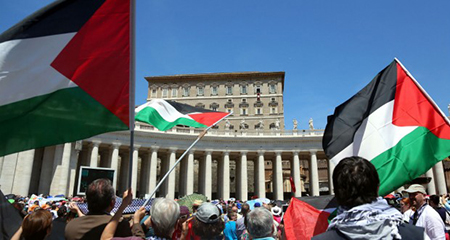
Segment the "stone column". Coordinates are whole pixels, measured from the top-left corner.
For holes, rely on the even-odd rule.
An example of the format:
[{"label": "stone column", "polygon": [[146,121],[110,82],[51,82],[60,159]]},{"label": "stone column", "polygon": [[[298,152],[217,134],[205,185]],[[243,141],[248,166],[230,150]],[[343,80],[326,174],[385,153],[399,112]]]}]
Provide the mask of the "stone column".
[{"label": "stone column", "polygon": [[90,163],[89,167],[97,167],[98,165],[98,154],[100,142],[96,141],[92,142],[91,146]]},{"label": "stone column", "polygon": [[151,153],[146,153],[142,155],[141,161],[140,178],[139,182],[140,184],[139,189],[140,195],[144,196],[144,195],[148,193],[148,191],[147,193],[149,181],[150,167],[150,157]]},{"label": "stone column", "polygon": [[273,182],[274,200],[284,200],[283,191],[283,181],[282,162],[282,155],[281,157],[282,152],[281,151],[277,151],[275,152],[276,156],[273,166],[273,171],[274,169],[273,176]]},{"label": "stone column", "polygon": [[137,187],[138,171],[139,152],[138,151],[140,147],[141,146],[135,145],[134,144],[133,154],[132,171],[131,182],[131,186],[133,194],[133,196],[137,197],[139,196],[136,196]]},{"label": "stone column", "polygon": [[[175,195],[175,172],[173,171],[167,178],[165,181],[165,197],[167,198],[174,199]],[[168,162],[167,167],[168,165],[167,172],[172,167],[176,161],[176,149],[170,149],[167,161]],[[163,171],[162,176],[163,176],[167,173]]]},{"label": "stone column", "polygon": [[291,171],[292,178],[293,178],[296,190],[296,191],[294,194],[295,197],[300,197],[302,196],[301,179],[299,154],[298,150],[293,152],[293,157]]},{"label": "stone column", "polygon": [[50,188],[50,195],[64,194],[66,197],[68,194],[69,169],[72,144],[70,143],[66,143],[56,146],[55,155],[53,169],[53,177],[52,182]]},{"label": "stone column", "polygon": [[124,153],[122,154],[121,155],[121,162],[120,177],[120,181],[118,182],[119,188],[118,190],[119,194],[124,192],[127,188],[129,184],[128,183],[129,167],[129,153]]},{"label": "stone column", "polygon": [[445,179],[443,163],[442,161],[441,161],[437,163],[433,168],[435,178],[436,188],[438,192],[439,195],[446,194],[447,194],[446,180]]},{"label": "stone column", "polygon": [[430,169],[425,173],[426,177],[431,178],[430,182],[427,185],[427,193],[430,195],[435,195],[436,193],[435,177],[433,172],[433,168]]},{"label": "stone column", "polygon": [[203,180],[200,191],[203,194],[209,199],[211,199],[212,195],[212,151],[208,150],[206,151],[205,152],[205,159],[200,163],[203,165],[201,174],[202,178],[201,179]]},{"label": "stone column", "polygon": [[334,164],[332,161],[327,161],[328,163],[328,173],[329,189],[330,195],[334,195],[334,187],[332,179],[332,177],[335,165]]},{"label": "stone column", "polygon": [[15,153],[4,156],[4,158],[2,170],[0,177],[0,186],[3,193],[6,194],[14,193],[13,190],[15,175],[20,175],[20,173],[16,173],[17,169],[18,153]]},{"label": "stone column", "polygon": [[311,195],[314,196],[318,196],[320,195],[319,188],[318,167],[316,151],[310,151],[311,156],[310,165],[310,183]]},{"label": "stone column", "polygon": [[30,186],[33,166],[35,150],[33,149],[18,153],[17,164],[14,176],[13,189],[12,193],[27,196],[29,193]]},{"label": "stone column", "polygon": [[255,194],[260,198],[264,198],[266,197],[265,186],[265,168],[264,151],[258,151],[258,158],[255,162]]},{"label": "stone column", "polygon": [[228,151],[224,151],[222,161],[219,161],[218,171],[219,173],[219,177],[218,182],[219,186],[219,197],[227,201],[230,197],[230,164],[229,153]]},{"label": "stone column", "polygon": [[76,141],[73,145],[69,167],[69,186],[68,193],[69,197],[74,195],[75,188],[75,184],[77,171],[77,167],[79,159],[79,154],[82,149],[82,141]]},{"label": "stone column", "polygon": [[[149,176],[148,193],[151,194],[154,190],[156,186],[157,176],[157,169],[158,153],[158,149],[160,149],[156,147],[152,147],[151,150],[150,157],[150,167],[149,172],[150,170]],[[156,197],[156,193],[155,196],[153,197]]]},{"label": "stone column", "polygon": [[245,151],[241,151],[241,156],[240,160],[238,160],[237,168],[238,172],[237,177],[237,198],[243,201],[247,201],[248,197],[248,188],[247,173],[248,175],[247,166],[247,152]]},{"label": "stone column", "polygon": [[189,195],[193,193],[194,191],[194,150],[191,150],[188,154],[187,158],[183,159],[181,163],[180,182],[181,183],[180,190],[180,196]]},{"label": "stone column", "polygon": [[53,176],[53,163],[55,155],[55,146],[45,147],[44,152],[43,161],[41,171],[39,186],[39,190],[38,193],[41,194],[49,194],[51,181],[51,177]]},{"label": "stone column", "polygon": [[118,190],[117,182],[119,174],[118,169],[119,171],[119,153],[120,143],[113,143],[110,147],[110,154],[111,152],[110,161],[110,168],[115,169],[115,174],[113,184],[114,189]]}]

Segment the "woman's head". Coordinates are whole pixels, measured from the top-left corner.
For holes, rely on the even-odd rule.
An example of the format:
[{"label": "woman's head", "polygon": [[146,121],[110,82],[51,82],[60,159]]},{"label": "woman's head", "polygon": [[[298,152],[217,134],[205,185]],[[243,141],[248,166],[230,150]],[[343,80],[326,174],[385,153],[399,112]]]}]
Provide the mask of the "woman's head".
[{"label": "woman's head", "polygon": [[22,237],[25,239],[44,239],[50,232],[52,225],[52,215],[48,210],[40,209],[34,212],[33,212],[25,217],[22,223],[22,231],[23,229]]},{"label": "woman's head", "polygon": [[407,210],[411,208],[410,199],[408,198],[403,198],[400,202],[400,209],[402,213],[406,212]]}]

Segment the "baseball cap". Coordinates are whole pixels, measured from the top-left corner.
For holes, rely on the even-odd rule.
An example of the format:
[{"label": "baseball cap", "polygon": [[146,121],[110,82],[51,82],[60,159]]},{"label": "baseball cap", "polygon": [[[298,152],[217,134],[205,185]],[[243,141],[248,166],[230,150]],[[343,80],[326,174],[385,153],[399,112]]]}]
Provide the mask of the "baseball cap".
[{"label": "baseball cap", "polygon": [[203,203],[198,209],[196,213],[194,213],[194,214],[198,220],[204,223],[210,224],[211,223],[216,223],[220,218],[220,214],[219,210],[214,204],[210,203]]},{"label": "baseball cap", "polygon": [[425,188],[422,185],[418,184],[413,184],[407,189],[403,191],[409,193],[414,193],[419,192],[423,194],[426,194]]}]

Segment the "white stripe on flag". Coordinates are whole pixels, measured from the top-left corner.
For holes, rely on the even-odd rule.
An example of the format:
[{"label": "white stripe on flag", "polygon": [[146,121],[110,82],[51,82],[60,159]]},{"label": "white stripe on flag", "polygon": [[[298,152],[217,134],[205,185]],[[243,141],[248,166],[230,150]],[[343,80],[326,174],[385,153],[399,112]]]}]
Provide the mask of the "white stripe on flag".
[{"label": "white stripe on flag", "polygon": [[151,101],[144,104],[137,108],[135,112],[137,113],[146,107],[150,107],[155,109],[159,113],[162,118],[168,122],[173,122],[179,118],[185,118],[193,120],[192,118],[179,112],[172,106],[169,103],[162,99],[152,99]]},{"label": "white stripe on flag", "polygon": [[50,66],[51,63],[76,33],[63,34],[35,38],[14,40],[0,43],[0,106],[26,99],[50,93],[62,89],[70,87],[77,87],[77,85],[58,72]]},{"label": "white stripe on flag", "polygon": [[348,146],[343,150],[332,158],[333,163],[336,164],[343,158],[351,156],[360,156],[370,160],[396,145],[403,137],[415,130],[418,126],[408,127],[400,127],[392,124],[392,120],[394,104],[394,100],[387,103],[379,108],[371,114],[368,118],[364,120],[360,127],[355,134],[353,143]]}]

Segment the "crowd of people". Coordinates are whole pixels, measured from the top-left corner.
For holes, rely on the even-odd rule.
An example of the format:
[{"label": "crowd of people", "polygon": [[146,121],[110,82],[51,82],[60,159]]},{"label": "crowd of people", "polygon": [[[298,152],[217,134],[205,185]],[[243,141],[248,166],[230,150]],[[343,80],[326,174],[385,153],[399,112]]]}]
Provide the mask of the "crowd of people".
[{"label": "crowd of people", "polygon": [[[158,198],[153,201],[149,213],[142,207],[131,216],[123,216],[123,212],[133,199],[131,189],[124,192],[122,202],[114,216],[109,215],[115,204],[115,191],[108,179],[98,179],[91,183],[86,192],[86,198],[77,200],[87,202],[89,212],[85,216],[74,202],[65,202],[51,203],[40,206],[38,201],[29,205],[25,204],[27,199],[17,198],[12,201],[13,206],[24,216],[23,223],[12,239],[66,239],[70,240],[81,239],[183,239],[224,239],[228,240],[243,239],[285,239],[284,232],[283,209],[274,202],[268,203],[256,203],[251,206],[247,203],[233,199],[227,201],[209,202],[196,201],[190,206],[180,206],[175,199]],[[313,237],[314,240],[321,239],[446,239],[446,224],[450,222],[450,202],[447,195],[441,196],[428,196],[424,187],[418,184],[411,185],[403,193],[400,198],[389,201],[378,195],[379,185],[379,178],[375,168],[369,161],[359,157],[350,157],[342,160],[335,168],[333,175],[333,181],[335,188],[335,196],[339,206],[336,211],[336,216],[332,219],[326,232]]]}]

